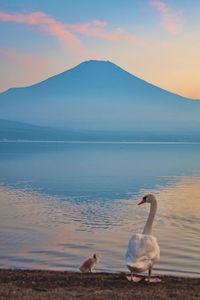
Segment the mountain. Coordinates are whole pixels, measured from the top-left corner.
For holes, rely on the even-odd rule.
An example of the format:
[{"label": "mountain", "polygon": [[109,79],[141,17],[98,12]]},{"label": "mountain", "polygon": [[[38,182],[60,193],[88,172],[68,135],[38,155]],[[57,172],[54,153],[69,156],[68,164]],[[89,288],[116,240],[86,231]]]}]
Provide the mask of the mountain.
[{"label": "mountain", "polygon": [[149,135],[166,136],[179,136],[187,138],[194,136],[195,140],[199,136],[200,124],[200,101],[196,101],[171,93],[146,82],[130,74],[111,62],[105,61],[86,61],[71,69],[41,82],[25,88],[13,88],[0,94],[0,119],[32,124],[32,125],[64,131],[70,133],[78,132],[78,137],[85,134],[96,135],[118,136],[145,136]]}]

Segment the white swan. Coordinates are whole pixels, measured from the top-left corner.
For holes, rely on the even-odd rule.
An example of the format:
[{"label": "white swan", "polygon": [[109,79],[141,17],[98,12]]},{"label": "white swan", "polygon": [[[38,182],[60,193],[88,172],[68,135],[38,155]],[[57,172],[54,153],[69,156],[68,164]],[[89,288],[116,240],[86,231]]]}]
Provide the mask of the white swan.
[{"label": "white swan", "polygon": [[126,263],[128,268],[131,272],[131,277],[127,276],[127,280],[135,282],[139,282],[142,278],[133,276],[133,274],[143,272],[148,270],[148,277],[145,281],[154,282],[158,282],[162,281],[159,278],[151,277],[151,271],[153,266],[155,262],[159,260],[160,256],[160,251],[159,246],[156,239],[152,234],[152,227],[157,208],[157,201],[154,195],[149,194],[142,198],[138,205],[145,203],[150,203],[151,205],[149,215],[147,220],[142,234],[137,233],[132,235],[129,241],[126,256]]}]

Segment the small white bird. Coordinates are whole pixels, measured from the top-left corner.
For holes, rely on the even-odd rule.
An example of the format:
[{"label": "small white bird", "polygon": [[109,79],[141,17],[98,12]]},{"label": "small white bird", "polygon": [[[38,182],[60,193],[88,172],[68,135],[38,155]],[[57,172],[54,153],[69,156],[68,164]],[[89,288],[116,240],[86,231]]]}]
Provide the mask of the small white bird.
[{"label": "small white bird", "polygon": [[157,201],[154,195],[148,193],[142,200],[138,205],[145,203],[150,203],[150,210],[149,215],[147,220],[142,234],[138,233],[133,234],[129,241],[126,256],[126,264],[128,268],[131,272],[131,277],[127,277],[128,281],[138,282],[143,278],[134,276],[133,275],[141,272],[148,271],[148,278],[146,278],[146,281],[151,282],[160,282],[161,280],[155,277],[151,278],[151,273],[154,263],[158,261],[160,257],[160,251],[159,246],[156,239],[152,234],[152,229],[153,223],[157,208]]},{"label": "small white bird", "polygon": [[83,263],[80,267],[81,268],[79,268],[82,273],[91,273],[93,268],[96,266],[99,261],[99,255],[95,254],[94,254],[92,258],[89,258],[85,261]]}]

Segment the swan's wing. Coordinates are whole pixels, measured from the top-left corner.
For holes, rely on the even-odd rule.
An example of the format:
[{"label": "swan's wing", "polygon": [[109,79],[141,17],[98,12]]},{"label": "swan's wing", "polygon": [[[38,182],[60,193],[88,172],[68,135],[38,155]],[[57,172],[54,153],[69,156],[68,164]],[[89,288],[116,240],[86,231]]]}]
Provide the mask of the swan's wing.
[{"label": "swan's wing", "polygon": [[140,257],[141,253],[141,235],[139,234],[133,234],[129,241],[128,246],[128,248],[126,254],[126,261],[127,263],[131,263],[135,261]]},{"label": "swan's wing", "polygon": [[154,264],[154,262],[158,260],[160,256],[160,252],[159,247],[157,243],[157,240],[153,236],[140,234],[133,234],[130,240],[129,239],[128,247],[126,255],[126,261],[127,265],[134,265],[141,268],[141,267],[145,268],[145,266],[150,266]]}]

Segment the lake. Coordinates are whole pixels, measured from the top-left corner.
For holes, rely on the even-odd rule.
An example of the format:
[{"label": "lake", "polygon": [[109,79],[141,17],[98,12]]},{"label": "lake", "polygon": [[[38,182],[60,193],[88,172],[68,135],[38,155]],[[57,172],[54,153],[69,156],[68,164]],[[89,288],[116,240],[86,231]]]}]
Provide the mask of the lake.
[{"label": "lake", "polygon": [[119,272],[127,270],[124,257],[129,239],[133,232],[142,232],[149,210],[149,205],[137,206],[138,200],[147,193],[154,193],[158,200],[158,210],[154,224],[154,234],[157,238],[161,249],[161,257],[160,262],[156,264],[154,269],[156,273],[186,276],[200,276],[199,264],[200,252],[200,143],[129,143],[51,142],[0,142],[0,268],[20,268],[66,270],[72,270],[76,271],[84,259],[96,252],[100,254],[101,260],[95,271]]}]

